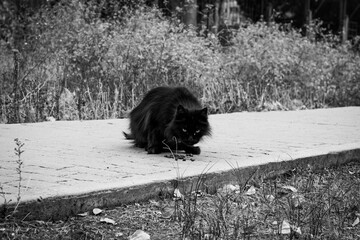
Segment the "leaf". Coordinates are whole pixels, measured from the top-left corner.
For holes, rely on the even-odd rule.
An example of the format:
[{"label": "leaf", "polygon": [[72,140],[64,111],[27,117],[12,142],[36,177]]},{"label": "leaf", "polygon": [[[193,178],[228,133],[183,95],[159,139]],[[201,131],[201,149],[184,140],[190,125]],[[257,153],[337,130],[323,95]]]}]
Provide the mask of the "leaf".
[{"label": "leaf", "polygon": [[204,196],[204,192],[200,190],[196,190],[198,191],[192,191],[191,193],[193,196],[200,197]]},{"label": "leaf", "polygon": [[77,214],[77,216],[84,217],[88,216],[90,214],[87,212],[83,212],[85,213],[81,213]]},{"label": "leaf", "polygon": [[254,186],[251,186],[245,193],[245,195],[254,195],[256,192],[256,190]]},{"label": "leaf", "polygon": [[356,219],[352,224],[353,227],[359,224],[360,220],[358,216]]},{"label": "leaf", "polygon": [[294,187],[292,186],[287,185],[289,186],[282,186],[283,189],[291,190],[290,191],[295,193],[299,191]]},{"label": "leaf", "polygon": [[300,227],[292,226],[291,226],[293,231],[298,234],[301,235],[302,234],[301,229]]},{"label": "leaf", "polygon": [[162,215],[162,212],[159,210],[155,210],[152,212],[156,215]]},{"label": "leaf", "polygon": [[306,201],[305,198],[302,194],[297,193],[293,195],[291,199],[291,201],[294,207],[297,208],[301,208]]},{"label": "leaf", "polygon": [[226,184],[228,185],[225,185],[217,191],[220,193],[226,194],[234,192],[238,190],[239,190],[239,186],[237,184],[237,186],[230,184]]},{"label": "leaf", "polygon": [[254,233],[256,228],[256,225],[249,225],[251,226],[247,226],[243,228],[244,235],[249,235]]},{"label": "leaf", "polygon": [[151,199],[149,201],[151,205],[155,206],[156,207],[160,207],[161,205],[159,202]]},{"label": "leaf", "polygon": [[55,122],[56,120],[54,117],[50,116],[51,117],[46,117],[46,121]]},{"label": "leaf", "polygon": [[145,232],[141,230],[136,230],[130,237],[129,235],[129,240],[150,240],[150,235]]},{"label": "leaf", "polygon": [[161,213],[161,218],[168,219],[169,219],[173,216],[174,210],[174,208],[167,207],[166,209],[165,207]]},{"label": "leaf", "polygon": [[270,202],[271,202],[276,198],[272,195],[266,195],[265,198]]},{"label": "leaf", "polygon": [[45,222],[41,220],[36,220],[38,221],[34,221],[40,225],[45,225]]},{"label": "leaf", "polygon": [[100,222],[109,224],[116,225],[116,222],[113,220],[109,218],[102,218],[101,217]]},{"label": "leaf", "polygon": [[174,191],[174,195],[173,193],[174,197],[174,200],[177,200],[184,199],[184,196],[183,196],[178,188],[177,187]]},{"label": "leaf", "polygon": [[296,193],[297,191],[297,189],[291,186],[281,186],[281,188],[279,188],[276,194],[278,195],[276,196],[280,198],[292,193]]},{"label": "leaf", "polygon": [[281,225],[281,229],[280,233],[285,235],[286,234],[290,234],[291,232],[291,228],[289,222],[285,220],[284,219]]},{"label": "leaf", "polygon": [[93,211],[92,211],[94,215],[98,215],[103,212],[102,211],[102,210],[98,208],[94,208]]}]

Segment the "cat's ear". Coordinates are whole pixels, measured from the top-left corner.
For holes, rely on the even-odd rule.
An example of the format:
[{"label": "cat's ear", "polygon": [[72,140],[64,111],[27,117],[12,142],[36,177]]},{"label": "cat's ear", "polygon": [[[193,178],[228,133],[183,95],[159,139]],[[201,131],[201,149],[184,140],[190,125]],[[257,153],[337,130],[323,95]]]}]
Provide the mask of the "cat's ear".
[{"label": "cat's ear", "polygon": [[186,109],[180,104],[179,106],[178,104],[177,110],[176,114],[177,112],[177,115],[181,115],[185,113],[186,111]]},{"label": "cat's ear", "polygon": [[200,111],[201,115],[207,117],[208,113],[207,107],[206,107],[201,110]]}]

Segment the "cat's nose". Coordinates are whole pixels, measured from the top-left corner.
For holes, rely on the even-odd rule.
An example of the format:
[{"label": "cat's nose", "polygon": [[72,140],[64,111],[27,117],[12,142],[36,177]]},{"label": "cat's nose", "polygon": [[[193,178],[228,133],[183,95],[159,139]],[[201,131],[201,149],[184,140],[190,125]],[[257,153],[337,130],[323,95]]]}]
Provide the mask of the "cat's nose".
[{"label": "cat's nose", "polygon": [[194,137],[189,137],[188,142],[192,145],[197,143],[199,141],[193,138]]}]

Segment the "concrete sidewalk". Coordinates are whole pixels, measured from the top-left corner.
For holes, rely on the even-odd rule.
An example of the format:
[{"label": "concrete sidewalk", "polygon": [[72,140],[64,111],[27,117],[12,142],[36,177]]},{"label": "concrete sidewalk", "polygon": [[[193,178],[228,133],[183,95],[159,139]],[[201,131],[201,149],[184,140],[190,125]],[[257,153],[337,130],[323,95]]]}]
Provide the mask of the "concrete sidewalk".
[{"label": "concrete sidewalk", "polygon": [[[88,121],[48,122],[28,124],[0,125],[0,183],[5,193],[6,200],[16,203],[18,180],[14,138],[18,138],[24,143],[22,161],[21,203],[18,214],[27,218],[58,219],[96,207],[104,207],[134,201],[143,200],[156,195],[161,191],[171,191],[175,179],[189,180],[193,176],[207,173],[207,184],[213,186],[234,180],[234,171],[245,177],[252,173],[249,169],[262,169],[258,174],[266,174],[290,168],[300,164],[312,164],[324,166],[360,158],[360,107],[281,112],[241,113],[210,115],[210,121],[213,131],[212,137],[207,138],[199,144],[202,150],[201,155],[193,157],[195,161],[178,161],[159,155],[148,155],[144,150],[133,147],[131,142],[124,139],[122,132],[128,130],[128,119]],[[0,206],[5,200],[0,196]]]}]

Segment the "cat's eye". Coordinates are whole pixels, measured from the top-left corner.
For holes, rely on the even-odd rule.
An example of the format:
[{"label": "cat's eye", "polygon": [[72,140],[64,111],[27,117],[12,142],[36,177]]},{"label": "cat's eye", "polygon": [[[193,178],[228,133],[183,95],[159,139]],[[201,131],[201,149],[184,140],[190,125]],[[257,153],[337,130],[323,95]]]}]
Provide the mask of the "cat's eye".
[{"label": "cat's eye", "polygon": [[183,128],[182,130],[185,134],[187,131],[187,130]]},{"label": "cat's eye", "polygon": [[196,134],[200,133],[200,130],[196,130],[195,132]]}]

